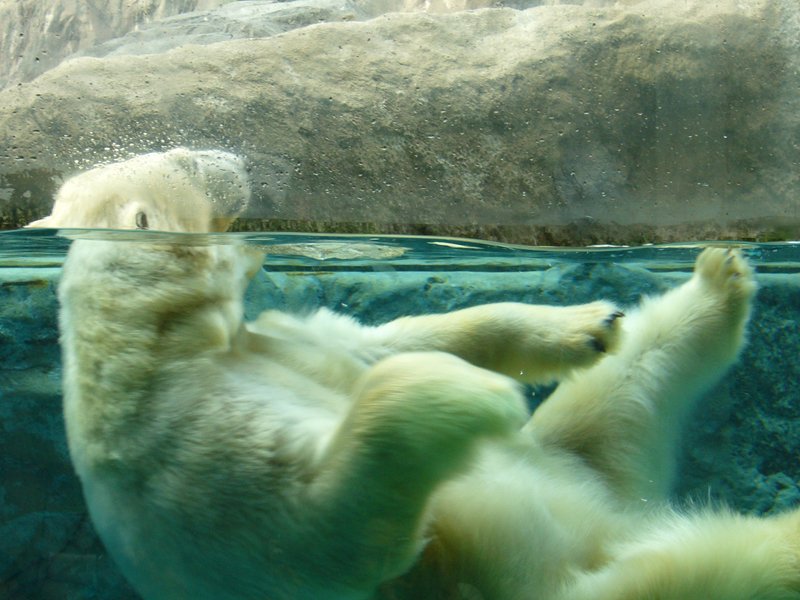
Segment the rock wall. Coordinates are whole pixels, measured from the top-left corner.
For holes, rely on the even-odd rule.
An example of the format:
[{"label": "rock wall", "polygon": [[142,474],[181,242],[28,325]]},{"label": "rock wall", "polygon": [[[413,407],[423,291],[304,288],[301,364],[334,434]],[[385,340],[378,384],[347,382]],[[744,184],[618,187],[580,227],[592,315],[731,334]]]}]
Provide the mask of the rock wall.
[{"label": "rock wall", "polygon": [[0,88],[29,81],[58,64],[66,57],[97,44],[122,36],[144,24],[176,14],[213,8],[231,0],[114,0],[95,3],[78,0],[0,0],[0,56],[4,57],[0,65]]},{"label": "rock wall", "polygon": [[0,91],[0,187],[0,217],[7,228],[47,212],[57,182],[72,171],[140,152],[180,145],[222,147],[242,153],[250,161],[257,202],[242,227],[425,232],[480,235],[530,243],[643,242],[698,237],[782,238],[800,236],[800,181],[796,172],[800,133],[800,5],[794,0],[719,0],[523,4],[464,11],[481,0],[413,0],[389,7],[389,0],[342,3],[325,0],[296,0],[288,2],[233,2],[211,10],[152,21],[126,35],[93,46],[29,82]]}]

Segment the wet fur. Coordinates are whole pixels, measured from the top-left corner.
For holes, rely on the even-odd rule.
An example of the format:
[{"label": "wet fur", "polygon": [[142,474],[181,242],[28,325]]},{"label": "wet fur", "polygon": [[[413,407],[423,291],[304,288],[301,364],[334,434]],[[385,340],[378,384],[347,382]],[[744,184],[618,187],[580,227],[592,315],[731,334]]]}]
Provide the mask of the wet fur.
[{"label": "wet fur", "polygon": [[[690,515],[675,513],[667,503],[680,427],[698,397],[723,375],[741,350],[755,286],[752,271],[738,252],[715,248],[700,253],[693,277],[679,287],[625,312],[605,301],[565,308],[495,303],[445,314],[403,318],[374,328],[325,310],[303,317],[272,310],[245,324],[241,299],[250,277],[262,266],[261,253],[240,244],[143,243],[78,239],[71,246],[60,288],[66,419],[71,453],[95,524],[108,549],[137,590],[147,599],[366,600],[370,599],[485,600],[771,600],[800,598],[797,512],[768,520],[705,510]],[[135,228],[143,224],[168,231],[201,232],[223,228],[248,201],[243,163],[230,154],[175,150],[94,169],[65,183],[51,215],[37,226]],[[529,420],[517,381],[564,380]]]}]

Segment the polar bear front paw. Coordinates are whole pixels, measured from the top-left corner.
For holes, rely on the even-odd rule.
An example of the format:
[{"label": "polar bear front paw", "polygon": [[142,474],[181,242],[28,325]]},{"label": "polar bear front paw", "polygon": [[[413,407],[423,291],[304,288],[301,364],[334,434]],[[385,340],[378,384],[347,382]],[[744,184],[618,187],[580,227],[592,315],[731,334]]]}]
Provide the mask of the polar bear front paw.
[{"label": "polar bear front paw", "polygon": [[619,320],[625,313],[606,302],[598,302],[588,306],[596,312],[593,320],[590,318],[584,333],[588,336],[588,344],[592,350],[601,353],[608,352],[616,348],[620,333]]},{"label": "polar bear front paw", "polygon": [[605,353],[614,351],[618,344],[621,330],[620,323],[624,313],[611,303],[603,300],[587,304],[562,308],[559,316],[560,326],[556,329],[560,334],[558,353],[564,362],[571,366],[587,366],[593,363]]}]

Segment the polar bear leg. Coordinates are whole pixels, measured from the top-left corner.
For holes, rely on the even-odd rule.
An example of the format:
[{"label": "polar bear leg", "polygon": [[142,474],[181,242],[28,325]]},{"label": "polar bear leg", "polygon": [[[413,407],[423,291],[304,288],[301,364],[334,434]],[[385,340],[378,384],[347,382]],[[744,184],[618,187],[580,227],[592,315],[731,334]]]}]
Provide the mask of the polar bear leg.
[{"label": "polar bear leg", "polygon": [[367,371],[356,387],[355,404],[324,453],[311,488],[311,500],[324,515],[320,522],[334,524],[336,530],[328,537],[335,546],[335,554],[348,560],[341,574],[352,581],[375,585],[407,570],[422,550],[428,501],[434,489],[466,468],[480,439],[506,435],[518,431],[528,416],[517,383],[507,377],[475,367],[452,355],[432,352],[399,354],[381,361]]},{"label": "polar bear leg", "polygon": [[660,297],[648,299],[624,320],[622,341],[618,353],[607,356],[594,367],[563,383],[537,411],[527,428],[544,444],[577,454],[594,467],[623,500],[662,498],[668,491],[674,469],[676,439],[681,421],[697,396],[714,384],[734,361],[744,342],[744,332],[755,287],[751,268],[737,251],[709,247],[698,257],[693,276],[684,284]]},{"label": "polar bear leg", "polygon": [[708,513],[688,517],[675,515],[658,526],[643,530],[641,538],[620,546],[607,565],[601,569],[581,574],[557,596],[557,600],[614,600],[656,598],[660,600],[787,600],[800,598],[800,511],[795,510],[784,515],[768,518],[748,517],[724,513]]},{"label": "polar bear leg", "polygon": [[448,313],[400,318],[378,328],[375,332],[378,342],[397,351],[440,351],[454,354],[477,366],[499,372],[524,382],[544,382],[563,377],[575,368],[589,366],[616,347],[619,334],[619,318],[623,314],[611,303],[600,301],[582,305],[562,307],[508,303],[485,304]]}]

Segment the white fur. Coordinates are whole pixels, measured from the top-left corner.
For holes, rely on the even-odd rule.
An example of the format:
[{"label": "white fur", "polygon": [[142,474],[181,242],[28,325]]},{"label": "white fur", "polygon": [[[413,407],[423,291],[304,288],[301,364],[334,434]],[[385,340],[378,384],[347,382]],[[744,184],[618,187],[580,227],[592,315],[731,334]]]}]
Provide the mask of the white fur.
[{"label": "white fur", "polygon": [[[263,257],[243,245],[203,243],[183,238],[145,243],[78,239],[71,247],[60,288],[66,418],[71,453],[97,530],[127,577],[146,599],[385,600],[691,600],[800,599],[797,513],[765,520],[707,511],[681,516],[666,505],[680,425],[696,398],[725,372],[742,347],[754,285],[750,268],[738,253],[715,248],[702,252],[691,280],[661,297],[648,299],[623,320],[606,301],[565,308],[508,303],[475,307],[447,314],[405,318],[373,328],[324,310],[304,318],[271,310],[247,325],[242,318],[242,294]],[[77,176],[64,185],[44,226],[135,228],[138,224],[171,231],[201,232],[223,228],[248,202],[242,162],[230,154],[179,149],[106,166]],[[565,379],[529,422],[514,377],[524,381]]]}]

